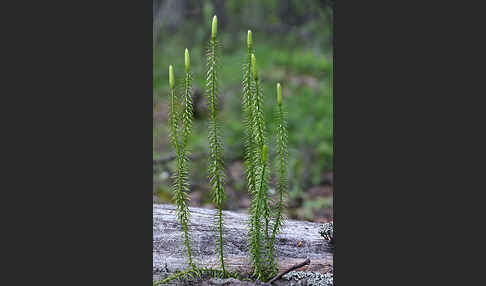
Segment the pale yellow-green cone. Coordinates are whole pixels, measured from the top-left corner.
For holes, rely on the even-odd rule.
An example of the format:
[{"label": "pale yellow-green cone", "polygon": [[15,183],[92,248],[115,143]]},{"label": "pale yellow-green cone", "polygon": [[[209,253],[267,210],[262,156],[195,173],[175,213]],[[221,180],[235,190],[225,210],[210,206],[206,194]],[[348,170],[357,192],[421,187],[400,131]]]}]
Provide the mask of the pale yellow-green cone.
[{"label": "pale yellow-green cone", "polygon": [[253,74],[254,79],[257,80],[258,78],[258,72],[256,64],[256,58],[254,54],[252,54],[251,57],[251,62],[252,66]]},{"label": "pale yellow-green cone", "polygon": [[281,84],[279,83],[277,83],[277,101],[278,105],[281,105],[282,103],[282,93]]},{"label": "pale yellow-green cone", "polygon": [[189,72],[190,70],[190,61],[189,52],[187,48],[185,50],[185,68],[186,72]]},{"label": "pale yellow-green cone", "polygon": [[174,77],[174,73],[172,65],[169,65],[169,84],[171,89],[174,89],[175,83]]},{"label": "pale yellow-green cone", "polygon": [[252,49],[252,34],[251,30],[248,30],[247,39],[247,43],[248,49]]},{"label": "pale yellow-green cone", "polygon": [[266,163],[268,158],[268,150],[267,145],[263,145],[262,152],[262,159],[264,163]]},{"label": "pale yellow-green cone", "polygon": [[213,39],[215,39],[217,34],[217,24],[218,22],[216,14],[213,18],[212,23],[212,33],[211,35]]}]

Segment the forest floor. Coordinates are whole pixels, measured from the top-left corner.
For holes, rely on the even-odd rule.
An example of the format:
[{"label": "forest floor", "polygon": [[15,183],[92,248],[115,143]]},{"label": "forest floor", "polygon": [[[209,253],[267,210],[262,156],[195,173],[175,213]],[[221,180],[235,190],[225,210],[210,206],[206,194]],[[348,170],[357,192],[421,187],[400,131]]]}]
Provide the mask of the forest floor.
[{"label": "forest floor", "polygon": [[[331,272],[324,274],[307,271],[292,271],[270,285],[279,286],[333,286],[333,273]],[[268,284],[259,281],[253,282],[255,281],[240,280],[233,278],[225,279],[206,277],[201,278],[203,279],[178,281],[168,285],[191,285],[214,286],[268,286]]]}]

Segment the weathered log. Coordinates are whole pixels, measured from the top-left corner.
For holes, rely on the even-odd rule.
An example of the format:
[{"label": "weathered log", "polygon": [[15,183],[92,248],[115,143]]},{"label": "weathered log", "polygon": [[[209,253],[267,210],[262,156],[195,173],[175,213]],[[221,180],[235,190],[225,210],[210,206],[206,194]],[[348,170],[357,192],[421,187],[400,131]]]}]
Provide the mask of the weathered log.
[{"label": "weathered log", "polygon": [[[280,271],[287,269],[293,265],[303,261],[309,257],[311,261],[310,265],[297,269],[325,273],[333,266],[333,246],[319,234],[319,224],[303,221],[287,220],[275,243],[277,260]],[[187,269],[187,265],[182,240],[181,228],[175,217],[175,206],[154,204],[153,209],[153,280],[158,280],[176,271]],[[248,228],[248,214],[224,211],[224,246],[225,268],[230,271],[236,271],[244,275],[249,274],[251,267],[249,259],[247,236]],[[198,266],[220,269],[219,258],[216,249],[216,230],[213,225],[215,209],[191,208],[191,219],[189,225],[193,255],[193,259]]]}]

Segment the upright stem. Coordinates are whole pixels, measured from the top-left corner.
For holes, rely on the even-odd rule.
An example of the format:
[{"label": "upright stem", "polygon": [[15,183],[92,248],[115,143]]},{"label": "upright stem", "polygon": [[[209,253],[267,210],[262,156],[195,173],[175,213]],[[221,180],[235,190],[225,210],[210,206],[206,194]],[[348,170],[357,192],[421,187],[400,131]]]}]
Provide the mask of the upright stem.
[{"label": "upright stem", "polygon": [[222,221],[222,208],[223,207],[219,206],[219,216],[218,220],[219,224],[219,244],[220,260],[221,266],[223,273],[223,277],[226,273],[224,265],[223,246],[223,239],[222,226],[223,228]]},{"label": "upright stem", "polygon": [[277,85],[277,104],[278,108],[277,119],[277,130],[276,135],[277,151],[279,158],[279,175],[277,189],[279,196],[279,200],[277,204],[276,214],[274,218],[275,220],[269,247],[271,262],[274,263],[274,244],[276,236],[280,229],[283,224],[283,220],[284,196],[287,190],[287,160],[288,156],[287,145],[287,132],[283,109],[282,104],[282,90],[279,82]]},{"label": "upright stem", "polygon": [[187,148],[189,137],[191,133],[193,115],[192,112],[191,83],[191,73],[188,65],[189,57],[188,51],[186,48],[186,72],[184,84],[184,93],[183,97],[184,107],[182,118],[183,125],[182,130],[182,136],[183,136],[179,158],[181,162],[179,167],[180,177],[185,179],[180,181],[180,186],[181,194],[185,195],[180,199],[184,202],[183,209],[183,215],[181,220],[183,220],[184,242],[186,247],[189,265],[195,269],[192,259],[192,253],[190,243],[189,229],[187,224],[189,219],[189,211],[187,205],[187,199],[185,191],[185,184],[188,184],[186,171],[188,162],[187,157],[188,153]]},{"label": "upright stem", "polygon": [[282,213],[283,209],[283,197],[285,189],[284,183],[286,174],[286,155],[284,138],[285,134],[284,135],[285,130],[283,112],[281,104],[278,104],[278,123],[277,129],[278,127],[277,134],[278,138],[277,140],[278,144],[279,162],[279,183],[278,188],[279,196],[279,200],[277,208],[277,212],[275,216],[276,222],[273,229],[272,236],[272,245],[274,245],[274,241],[276,236],[277,231],[281,224]]},{"label": "upright stem", "polygon": [[[259,156],[260,164],[264,172],[265,168],[264,163],[262,159],[262,152],[264,144],[265,144],[264,139],[264,126],[263,109],[262,111],[263,105],[263,100],[260,93],[259,80],[255,78],[255,99],[256,97],[255,104],[255,115],[257,118],[257,131],[258,135],[256,140],[258,145],[258,148],[260,152],[257,156]],[[265,223],[265,237],[268,242],[268,238],[269,216],[270,215],[266,193],[266,189],[260,197],[263,203],[263,207]],[[260,188],[264,187],[262,186],[262,180]]]},{"label": "upright stem", "polygon": [[245,105],[246,117],[248,128],[247,132],[248,140],[247,152],[248,170],[248,182],[249,192],[252,196],[256,187],[255,172],[255,166],[254,162],[252,158],[254,150],[256,150],[254,139],[254,135],[252,133],[252,129],[254,122],[254,112],[253,103],[255,99],[251,87],[252,83],[251,64],[251,58],[252,50],[249,46],[248,51],[248,58],[247,62],[248,66],[246,73],[247,90],[243,92],[245,92],[244,105]]},{"label": "upright stem", "polygon": [[263,199],[263,193],[265,174],[265,166],[262,166],[262,169],[260,179],[260,184],[255,195],[257,197],[256,202],[256,212],[253,217],[254,221],[254,246],[256,246],[255,250],[255,256],[258,257],[258,261],[254,264],[255,270],[256,278],[259,279],[263,278],[262,273],[263,265],[262,265],[260,249],[261,241],[260,225],[261,217],[260,217]]},{"label": "upright stem", "polygon": [[[194,268],[190,244],[189,230],[187,225],[190,215],[187,202],[187,173],[186,144],[190,129],[191,119],[186,110],[183,111],[182,116],[182,129],[183,127],[182,142],[180,137],[179,120],[176,108],[176,101],[175,82],[172,65],[169,68],[169,83],[170,87],[169,94],[170,99],[169,108],[169,126],[170,140],[176,152],[176,171],[174,177],[173,194],[173,198],[177,208],[176,215],[179,222],[182,226],[184,237],[184,245],[186,248],[188,257],[187,257],[189,265]],[[186,81],[186,90],[188,87],[188,82]]]},{"label": "upright stem", "polygon": [[226,273],[224,265],[223,244],[223,227],[222,206],[224,194],[224,190],[222,184],[221,169],[222,171],[220,154],[221,156],[220,143],[218,137],[218,133],[216,113],[216,91],[217,87],[216,78],[216,38],[212,37],[210,41],[210,51],[209,70],[210,74],[209,91],[209,96],[211,129],[210,139],[211,143],[210,150],[210,176],[212,176],[213,190],[214,194],[213,195],[215,202],[218,208],[218,220],[217,225],[219,233],[219,238],[218,245],[220,256],[220,262],[223,273]]},{"label": "upright stem", "polygon": [[211,40],[211,55],[212,53],[211,60],[211,79],[212,77],[211,84],[211,96],[213,99],[211,103],[211,119],[214,120],[216,119],[216,114],[215,110],[216,110],[215,101],[216,85],[215,80],[214,80],[216,75],[215,72],[216,65],[215,61],[216,51],[215,52],[216,46],[216,41],[213,37]]}]

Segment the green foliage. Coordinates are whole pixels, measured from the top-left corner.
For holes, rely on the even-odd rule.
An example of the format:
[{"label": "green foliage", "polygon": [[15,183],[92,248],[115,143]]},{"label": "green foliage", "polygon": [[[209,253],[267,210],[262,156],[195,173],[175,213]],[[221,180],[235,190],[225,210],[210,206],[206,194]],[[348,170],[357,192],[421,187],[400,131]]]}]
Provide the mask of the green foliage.
[{"label": "green foliage", "polygon": [[255,171],[256,163],[253,157],[257,152],[257,146],[254,139],[253,132],[254,118],[253,120],[254,108],[254,99],[252,90],[254,89],[254,83],[252,79],[252,57],[253,51],[252,42],[252,34],[249,29],[247,40],[247,59],[244,65],[244,73],[242,83],[242,103],[244,116],[245,138],[245,151],[244,155],[245,161],[245,169],[247,181],[247,186],[249,194],[252,196],[256,193],[255,189],[256,185]]},{"label": "green foliage", "polygon": [[277,191],[279,200],[275,208],[274,222],[271,240],[269,247],[270,257],[274,258],[274,244],[277,233],[280,232],[284,222],[284,216],[283,212],[285,207],[284,200],[288,192],[288,177],[287,173],[288,165],[288,149],[287,145],[288,139],[286,118],[282,104],[282,89],[279,82],[277,85],[277,129],[275,134],[278,159],[278,180]]},{"label": "green foliage", "polygon": [[185,51],[185,64],[186,72],[184,80],[184,91],[182,95],[183,101],[183,106],[184,108],[182,113],[183,131],[183,144],[184,150],[186,150],[189,138],[192,132],[193,122],[193,113],[192,90],[192,73],[190,70],[190,61],[189,52],[187,48]]},{"label": "green foliage", "polygon": [[326,86],[323,86],[316,91],[308,87],[303,87],[299,89],[299,96],[289,96],[287,101],[288,105],[294,107],[288,117],[289,123],[289,143],[294,146],[302,145],[310,147],[311,154],[314,159],[315,167],[309,170],[308,166],[302,166],[297,172],[294,177],[301,177],[304,171],[310,172],[317,177],[326,170],[332,170],[333,154],[333,102],[332,89]]},{"label": "green foliage", "polygon": [[[189,153],[187,149],[187,142],[192,130],[192,122],[193,118],[192,109],[191,84],[191,74],[189,69],[186,69],[186,75],[184,81],[184,91],[182,95],[182,110],[179,115],[177,106],[178,100],[176,97],[174,73],[172,65],[169,65],[169,72],[170,101],[169,108],[169,135],[171,143],[176,153],[176,172],[174,173],[172,190],[173,196],[173,200],[177,206],[176,215],[180,224],[181,224],[184,236],[184,245],[186,249],[188,262],[191,267],[194,267],[192,259],[192,255],[188,225],[190,214],[188,207],[188,200],[189,184],[188,157]],[[186,58],[188,58],[188,52],[186,48]],[[181,122],[177,121],[180,114]]]},{"label": "green foliage", "polygon": [[[247,184],[251,198],[249,226],[249,245],[254,278],[261,280],[267,280],[277,271],[274,254],[274,246],[275,238],[283,223],[284,195],[287,191],[287,133],[282,104],[282,93],[280,84],[277,85],[278,124],[277,149],[281,164],[279,171],[279,184],[277,188],[279,193],[279,199],[273,212],[270,205],[268,194],[269,169],[268,162],[268,148],[265,141],[265,124],[263,91],[259,79],[259,75],[254,52],[251,31],[248,32],[247,49],[248,55],[244,70],[242,85],[242,96],[246,138],[245,143],[245,160]],[[273,228],[270,233],[273,218]]]},{"label": "green foliage", "polygon": [[[242,101],[244,117],[246,138],[245,143],[245,160],[247,184],[251,199],[249,227],[250,253],[254,271],[254,276],[258,279],[264,279],[263,242],[262,218],[268,209],[268,205],[265,200],[267,176],[266,169],[266,158],[263,158],[263,148],[264,144],[263,129],[264,125],[262,109],[262,92],[256,92],[261,89],[258,84],[258,74],[256,66],[256,59],[253,53],[253,43],[251,31],[248,31],[247,44],[247,61],[244,66],[244,72],[242,84]],[[268,229],[268,220],[266,220],[265,228]]]},{"label": "green foliage", "polygon": [[192,279],[200,279],[204,277],[223,278],[233,278],[241,280],[245,279],[235,272],[229,272],[211,268],[203,268],[193,267],[195,268],[190,268],[183,271],[180,271],[173,274],[162,280],[153,282],[153,286],[158,285],[165,284],[171,281],[175,280],[182,281]]},{"label": "green foliage", "polygon": [[[254,271],[253,275],[258,279],[262,280],[265,278],[264,267],[264,247],[266,243],[265,239],[268,235],[268,217],[264,215],[268,212],[268,205],[266,192],[267,190],[267,178],[268,174],[266,171],[267,163],[263,155],[265,143],[264,136],[264,127],[265,125],[263,113],[263,93],[258,78],[258,72],[255,55],[251,52],[250,59],[251,73],[252,77],[249,86],[249,107],[250,113],[248,114],[249,130],[246,132],[250,134],[251,143],[248,143],[249,146],[246,157],[248,166],[253,166],[253,173],[248,176],[254,179],[254,186],[251,190],[251,200],[249,225],[249,234],[251,259]],[[252,42],[249,42],[247,46],[252,47]],[[250,186],[253,182],[249,182]]]},{"label": "green foliage", "polygon": [[275,51],[273,55],[273,60],[277,66],[291,67],[297,71],[303,74],[318,74],[324,72],[329,72],[332,68],[332,62],[324,56],[319,56],[309,51],[305,51],[298,49],[293,52],[294,53],[289,53],[285,51]]},{"label": "green foliage", "polygon": [[[230,65],[217,65],[221,59],[216,15],[211,26],[206,25],[205,36],[211,35],[207,49],[207,69],[198,61],[191,63],[187,49],[185,55],[186,72],[180,100],[175,96],[173,67],[169,71],[168,123],[169,127],[168,137],[176,152],[174,183],[173,190],[175,202],[178,206],[178,218],[183,228],[188,256],[191,257],[187,224],[189,217],[187,209],[187,194],[189,190],[187,165],[189,138],[194,127],[196,136],[190,145],[202,151],[209,144],[208,172],[211,190],[211,199],[216,206],[215,225],[217,232],[217,248],[222,269],[207,271],[218,277],[231,277],[225,269],[223,250],[223,234],[224,226],[222,207],[225,200],[223,159],[224,153],[221,131],[221,122],[225,123],[225,132],[232,149],[244,149],[244,163],[247,189],[251,199],[249,229],[249,249],[255,278],[264,281],[269,279],[276,271],[274,242],[284,223],[285,200],[290,190],[301,190],[300,181],[302,173],[307,169],[312,173],[312,181],[318,180],[323,171],[332,169],[332,88],[321,84],[315,79],[329,76],[332,71],[332,61],[321,54],[317,55],[301,46],[288,50],[266,38],[259,45],[259,70],[256,61],[254,45],[254,35],[248,30],[246,50],[238,50],[230,54],[226,48],[224,62],[235,62],[244,58],[241,105],[230,95],[224,103],[231,108],[218,111],[218,88],[221,80],[228,87],[235,86],[238,70]],[[205,77],[194,77],[195,85],[205,85],[208,109],[207,124],[203,115],[201,122],[192,122],[192,69],[196,74],[205,73]],[[268,190],[271,173],[269,153],[275,156],[276,197],[274,202],[270,200]],[[289,80],[283,99],[281,84],[277,85],[277,96],[267,100],[262,91],[271,89],[268,83],[280,80]],[[192,268],[172,275],[173,279],[196,276],[202,270],[196,267],[189,258]],[[163,62],[172,57],[173,41],[162,47],[167,51],[162,53],[165,59],[155,59]],[[305,151],[301,146],[308,146],[311,151],[312,162],[297,161]],[[167,80],[159,82],[155,80],[154,86],[157,96],[163,99],[164,94],[156,92],[167,87]],[[191,52],[193,58],[204,58],[204,50],[196,45]],[[273,138],[274,144],[266,142],[266,123]],[[329,202],[317,201],[307,208],[314,209],[321,205],[328,206]],[[154,71],[154,78],[167,76],[165,72]],[[242,107],[243,125],[238,114],[233,111]],[[199,135],[208,127],[207,141]],[[292,106],[292,113],[287,117],[285,106]],[[289,159],[288,144],[299,147],[291,150]],[[294,180],[290,187],[288,180],[289,171]],[[178,99],[183,107],[178,109]],[[301,77],[297,73],[306,74]],[[265,118],[271,119],[265,123]],[[274,154],[268,149],[274,149]],[[308,163],[313,164],[310,169]]]},{"label": "green foliage", "polygon": [[218,43],[216,38],[217,34],[217,17],[214,15],[212,23],[212,32],[208,47],[207,58],[206,89],[207,101],[209,112],[209,131],[208,135],[209,147],[208,174],[212,191],[212,198],[218,209],[216,221],[216,227],[219,233],[217,239],[218,249],[220,257],[220,262],[223,273],[225,272],[223,249],[223,227],[222,204],[225,198],[224,185],[224,170],[222,156],[223,158],[223,148],[219,124],[216,111],[218,100],[218,77],[217,72],[218,50]]}]

